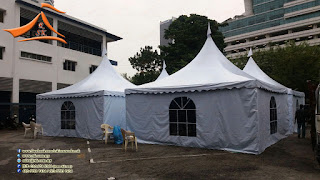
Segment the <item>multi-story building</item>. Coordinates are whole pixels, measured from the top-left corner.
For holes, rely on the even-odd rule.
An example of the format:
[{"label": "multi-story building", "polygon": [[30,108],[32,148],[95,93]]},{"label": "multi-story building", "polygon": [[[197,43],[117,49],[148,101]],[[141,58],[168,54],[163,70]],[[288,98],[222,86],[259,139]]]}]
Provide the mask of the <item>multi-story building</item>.
[{"label": "multi-story building", "polygon": [[[45,8],[41,8],[41,3],[45,2],[53,5],[53,0],[0,0],[0,120],[14,113],[20,113],[20,121],[22,121],[35,112],[35,97],[37,94],[60,89],[73,84],[83,79],[95,70],[102,60],[101,55],[103,45],[107,46],[107,43],[122,39],[114,35],[101,28],[67,15]],[[2,30],[20,27],[28,23],[36,17],[40,10],[44,12],[47,18],[54,29],[65,36],[66,44],[50,40],[19,42],[18,41],[30,37],[34,37],[39,25],[37,25],[21,37],[14,38],[11,34]],[[56,37],[58,36],[45,26],[47,35]],[[38,24],[43,20],[39,17]]]},{"label": "multi-story building", "polygon": [[166,31],[175,19],[176,21],[176,18],[175,17],[171,17],[173,18],[162,22],[160,22],[160,45],[163,46],[167,46],[168,44],[174,42],[170,39],[165,39],[164,34],[165,36],[165,29]]},{"label": "multi-story building", "polygon": [[244,0],[245,4],[245,13],[239,16],[235,16],[235,17],[226,21],[228,25],[220,28],[225,37],[225,43],[227,44],[225,51],[228,57],[232,58],[236,58],[237,56],[245,54],[250,48],[256,49],[263,48],[268,48],[271,46],[282,46],[291,40],[300,43],[305,41],[311,45],[316,45],[320,44],[320,0]]}]

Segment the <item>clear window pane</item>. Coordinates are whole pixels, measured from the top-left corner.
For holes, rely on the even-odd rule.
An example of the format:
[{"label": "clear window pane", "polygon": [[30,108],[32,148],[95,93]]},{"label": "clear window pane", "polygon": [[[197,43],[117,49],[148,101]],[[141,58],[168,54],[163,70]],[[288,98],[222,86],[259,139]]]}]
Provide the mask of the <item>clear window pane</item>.
[{"label": "clear window pane", "polygon": [[186,97],[182,97],[182,107],[184,107],[187,103],[189,99]]},{"label": "clear window pane", "polygon": [[196,123],[196,111],[194,110],[188,110],[187,113],[187,118],[189,123]]},{"label": "clear window pane", "polygon": [[177,124],[175,123],[170,123],[170,135],[175,135],[173,136],[178,135],[177,130]]},{"label": "clear window pane", "polygon": [[180,124],[178,125],[179,131],[179,135],[182,136],[187,136],[187,128],[186,124]]},{"label": "clear window pane", "polygon": [[169,110],[169,121],[172,122],[177,122],[177,110]]},{"label": "clear window pane", "polygon": [[192,136],[195,137],[196,135],[196,124],[189,124],[188,127],[188,136]]},{"label": "clear window pane", "polygon": [[181,122],[186,122],[186,111],[184,110],[178,110],[178,121]]},{"label": "clear window pane", "polygon": [[66,115],[65,111],[62,111],[61,114],[61,119],[64,120],[66,119]]},{"label": "clear window pane", "polygon": [[75,108],[72,102],[68,101],[66,103],[65,101],[61,107],[61,129],[75,129],[75,121],[76,115]]},{"label": "clear window pane", "polygon": [[175,99],[175,100],[178,106],[181,108],[184,107],[180,104],[182,104],[182,100],[181,99],[183,98],[180,97],[178,98]]},{"label": "clear window pane", "polygon": [[186,97],[178,97],[171,101],[171,103],[169,109],[169,131],[170,135],[174,136],[176,135],[181,136],[185,136],[196,137],[196,112],[195,105],[192,100]]},{"label": "clear window pane", "polygon": [[65,125],[65,121],[61,121],[61,129],[65,129],[66,128]]},{"label": "clear window pane", "polygon": [[170,105],[169,109],[180,109],[176,102],[174,101],[172,101]]},{"label": "clear window pane", "polygon": [[185,109],[196,109],[195,105],[193,101],[189,101],[187,105],[186,104]]}]

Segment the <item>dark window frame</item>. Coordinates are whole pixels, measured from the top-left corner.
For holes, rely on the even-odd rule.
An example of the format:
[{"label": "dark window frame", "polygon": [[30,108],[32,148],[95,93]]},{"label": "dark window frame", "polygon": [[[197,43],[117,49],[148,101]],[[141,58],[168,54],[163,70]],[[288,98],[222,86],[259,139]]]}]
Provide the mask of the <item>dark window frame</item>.
[{"label": "dark window frame", "polygon": [[4,49],[4,47],[0,47],[0,60],[3,60],[3,55],[5,47]]},{"label": "dark window frame", "polygon": [[5,13],[7,11],[0,9],[0,23],[4,23],[4,19]]},{"label": "dark window frame", "polygon": [[172,136],[180,136],[195,137],[197,136],[196,119],[196,107],[192,99],[191,99],[187,97],[177,97],[171,101],[169,108],[169,135]]},{"label": "dark window frame", "polygon": [[63,70],[70,71],[71,71],[75,72],[76,70],[77,62],[76,61],[68,60],[66,59],[63,64]]},{"label": "dark window frame", "polygon": [[63,103],[61,107],[61,129],[75,130],[76,128],[76,110],[74,105],[71,101],[67,101]]},{"label": "dark window frame", "polygon": [[31,53],[29,52],[21,51],[20,53],[20,57],[23,58],[25,58],[33,60],[47,62],[51,63],[52,61],[52,57],[42,55],[38,54]]},{"label": "dark window frame", "polygon": [[272,96],[270,100],[270,133],[271,135],[277,133],[277,128],[278,130],[277,123],[278,125],[277,120],[278,120],[277,115],[277,107],[275,98]]},{"label": "dark window frame", "polygon": [[95,65],[91,65],[89,68],[89,73],[91,74],[99,67]]}]

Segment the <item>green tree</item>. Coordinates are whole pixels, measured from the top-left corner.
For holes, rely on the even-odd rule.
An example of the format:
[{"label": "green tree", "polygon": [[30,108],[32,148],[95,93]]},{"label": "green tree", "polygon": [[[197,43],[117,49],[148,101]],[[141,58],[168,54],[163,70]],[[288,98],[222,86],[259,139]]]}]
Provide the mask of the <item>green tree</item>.
[{"label": "green tree", "polygon": [[145,72],[147,73],[141,72],[143,73],[137,73],[131,78],[131,82],[135,84],[136,85],[141,85],[146,83],[155,81],[158,77],[160,75],[159,71],[153,71],[155,72],[149,71],[151,72]]},{"label": "green tree", "polygon": [[133,56],[135,57],[130,57],[129,60],[133,68],[137,70],[138,72],[131,78],[131,82],[137,85],[139,85],[150,82],[155,81],[159,74],[160,74],[160,70],[162,66],[162,61],[157,51],[158,50],[152,50],[154,49],[150,46],[144,46],[146,47],[140,49],[140,52],[136,53],[137,54]]},{"label": "green tree", "polygon": [[[292,89],[300,91],[307,92],[307,79],[315,82],[319,82],[320,64],[320,46],[309,46],[308,44],[304,43],[297,45],[293,42],[289,42],[285,47],[274,47],[269,50],[260,50],[253,54],[253,58],[258,65],[265,73],[278,82]],[[243,69],[248,60],[246,56],[241,57],[231,61],[240,68]]]},{"label": "green tree", "polygon": [[208,22],[210,22],[212,34],[212,37],[219,49],[223,52],[224,47],[225,47],[223,34],[220,32],[218,30],[220,24],[217,21],[208,19],[206,16],[202,16],[194,14],[191,14],[189,17],[185,15],[181,16],[173,22],[165,32],[165,38],[173,40],[174,41],[167,46],[160,46],[162,59],[165,59],[167,66],[166,70],[171,74],[179,70],[188,64],[199,52],[204,44],[207,37]]}]

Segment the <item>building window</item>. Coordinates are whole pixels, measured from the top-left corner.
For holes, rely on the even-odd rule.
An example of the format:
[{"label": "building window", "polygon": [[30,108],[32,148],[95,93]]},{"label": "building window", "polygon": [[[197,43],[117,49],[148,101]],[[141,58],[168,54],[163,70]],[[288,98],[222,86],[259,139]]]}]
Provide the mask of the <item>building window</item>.
[{"label": "building window", "polygon": [[101,45],[103,40],[102,36],[92,32],[86,30],[61,21],[58,21],[58,32],[59,32],[65,36],[66,44],[59,42],[57,44],[58,46],[74,50],[81,52],[98,56],[101,56],[102,52],[101,51]]},{"label": "building window", "polygon": [[21,55],[22,58],[26,58],[40,61],[50,62],[52,61],[52,57],[45,56],[43,55],[35,54],[27,52],[23,52],[22,50]]},{"label": "building window", "polygon": [[72,61],[68,60],[65,60],[64,64],[63,65],[63,69],[66,70],[71,71],[75,71],[76,69],[77,62]]},{"label": "building window", "polygon": [[98,66],[94,65],[91,65],[90,69],[89,67],[90,74],[91,74],[96,70]]},{"label": "building window", "polygon": [[61,108],[61,129],[74,129],[76,128],[75,113],[75,107],[73,103],[69,101],[65,102],[64,102]]},{"label": "building window", "polygon": [[277,112],[276,101],[274,97],[271,97],[270,104],[270,134],[273,134],[277,132]]},{"label": "building window", "polygon": [[299,108],[299,102],[300,101],[296,100],[296,110],[300,109]]},{"label": "building window", "polygon": [[4,13],[6,13],[2,10],[0,10],[0,23],[4,23]]},{"label": "building window", "polygon": [[0,47],[0,60],[3,60],[3,54],[4,48],[2,47]]},{"label": "building window", "polygon": [[196,107],[194,103],[190,98],[184,97],[178,97],[173,100],[170,105],[169,110],[169,131],[171,136],[183,136],[196,137]]}]

